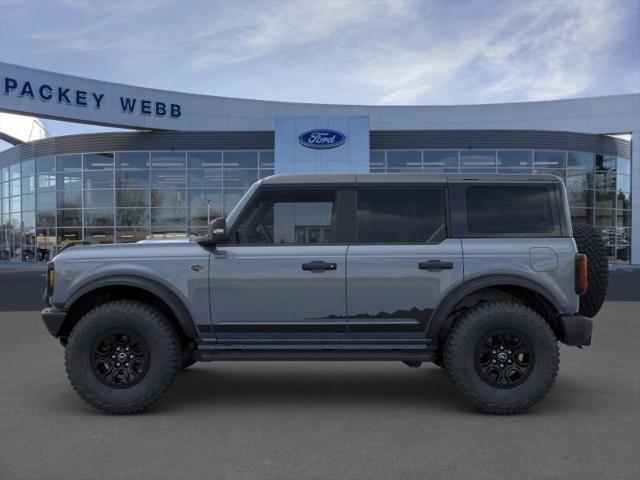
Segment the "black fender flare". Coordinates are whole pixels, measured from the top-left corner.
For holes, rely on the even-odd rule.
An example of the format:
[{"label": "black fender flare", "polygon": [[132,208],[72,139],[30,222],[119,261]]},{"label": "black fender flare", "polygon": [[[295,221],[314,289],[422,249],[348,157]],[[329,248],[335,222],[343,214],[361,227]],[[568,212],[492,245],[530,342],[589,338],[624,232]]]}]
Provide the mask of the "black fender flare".
[{"label": "black fender flare", "polygon": [[513,286],[525,288],[534,292],[540,295],[551,304],[557,314],[562,313],[561,303],[555,295],[547,288],[532,280],[515,275],[501,274],[497,274],[476,278],[462,283],[449,292],[439,304],[432,316],[429,322],[426,333],[427,338],[435,339],[439,337],[442,330],[447,328],[447,318],[453,310],[456,305],[467,297],[475,292],[485,288],[504,286]]},{"label": "black fender flare", "polygon": [[64,309],[68,311],[78,299],[91,292],[103,288],[113,286],[128,286],[138,288],[146,291],[161,299],[169,308],[176,318],[185,335],[196,340],[199,337],[194,324],[190,313],[178,296],[169,289],[156,281],[143,277],[132,275],[117,275],[94,280],[76,290],[65,304]]}]

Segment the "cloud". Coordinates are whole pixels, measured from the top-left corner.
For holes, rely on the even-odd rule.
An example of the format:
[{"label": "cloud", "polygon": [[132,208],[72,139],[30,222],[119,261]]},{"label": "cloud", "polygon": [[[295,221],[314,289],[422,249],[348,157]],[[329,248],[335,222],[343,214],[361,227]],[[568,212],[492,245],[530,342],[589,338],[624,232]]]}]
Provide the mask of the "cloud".
[{"label": "cloud", "polygon": [[106,80],[217,95],[326,103],[407,104],[440,104],[538,100],[637,91],[640,87],[640,33],[638,27],[640,2],[633,0],[494,1],[336,0],[322,1],[226,1],[42,2],[0,0],[0,60]]}]

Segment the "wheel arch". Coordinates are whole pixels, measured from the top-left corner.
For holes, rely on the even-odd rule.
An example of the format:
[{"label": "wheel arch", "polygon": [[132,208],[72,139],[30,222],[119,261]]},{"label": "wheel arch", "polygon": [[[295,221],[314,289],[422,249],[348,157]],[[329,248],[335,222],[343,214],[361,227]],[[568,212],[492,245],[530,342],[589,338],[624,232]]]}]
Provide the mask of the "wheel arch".
[{"label": "wheel arch", "polygon": [[64,308],[68,312],[63,325],[60,336],[63,341],[80,318],[92,307],[110,300],[127,298],[153,304],[165,313],[176,329],[183,340],[188,341],[197,339],[198,335],[190,313],[181,299],[167,287],[155,281],[142,277],[131,275],[119,275],[92,281],[76,290],[66,302]]},{"label": "wheel arch", "polygon": [[557,333],[558,329],[556,318],[562,312],[561,301],[548,289],[532,280],[514,275],[491,275],[464,282],[448,293],[435,311],[427,328],[427,338],[443,339],[453,323],[458,317],[469,305],[465,305],[465,300],[472,299],[476,300],[471,306],[483,301],[485,297],[498,296],[500,300],[509,297],[514,298],[535,310],[549,323],[553,331]]}]

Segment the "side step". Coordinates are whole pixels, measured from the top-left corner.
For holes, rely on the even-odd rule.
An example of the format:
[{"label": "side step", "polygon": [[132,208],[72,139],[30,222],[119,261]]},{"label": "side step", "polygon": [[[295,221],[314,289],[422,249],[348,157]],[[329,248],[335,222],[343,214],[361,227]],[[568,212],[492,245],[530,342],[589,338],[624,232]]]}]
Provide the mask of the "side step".
[{"label": "side step", "polygon": [[435,359],[434,351],[424,349],[398,350],[394,349],[376,350],[319,349],[307,350],[297,350],[275,349],[262,350],[256,349],[214,349],[194,351],[194,359],[201,361],[249,361],[253,360],[284,361],[390,361],[429,362]]}]

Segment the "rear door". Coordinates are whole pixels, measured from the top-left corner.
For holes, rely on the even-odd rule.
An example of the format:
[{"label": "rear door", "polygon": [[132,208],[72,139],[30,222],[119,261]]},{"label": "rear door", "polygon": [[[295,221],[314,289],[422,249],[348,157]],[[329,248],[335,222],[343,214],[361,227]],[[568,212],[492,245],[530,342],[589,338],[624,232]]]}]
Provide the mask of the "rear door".
[{"label": "rear door", "polygon": [[424,341],[426,328],[434,310],[449,287],[463,279],[461,240],[448,238],[449,229],[446,211],[446,189],[435,186],[416,188],[361,188],[357,190],[356,209],[356,242],[349,246],[347,254],[347,302],[349,339],[378,338],[405,340],[412,339]]}]

